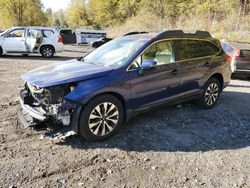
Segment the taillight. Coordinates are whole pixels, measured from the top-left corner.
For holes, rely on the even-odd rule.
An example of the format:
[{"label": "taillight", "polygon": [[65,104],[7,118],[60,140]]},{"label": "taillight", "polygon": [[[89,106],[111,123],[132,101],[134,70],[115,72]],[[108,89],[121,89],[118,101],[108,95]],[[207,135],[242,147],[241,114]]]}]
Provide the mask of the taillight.
[{"label": "taillight", "polygon": [[232,60],[232,59],[229,55],[225,54],[225,60],[229,63],[231,64]]},{"label": "taillight", "polygon": [[62,39],[61,35],[59,35],[58,42],[61,43],[63,42]]},{"label": "taillight", "polygon": [[231,53],[229,54],[231,55],[227,55],[226,53],[225,58],[225,60],[229,63],[233,63],[231,62],[235,61],[236,58],[240,56],[240,50],[237,49]]},{"label": "taillight", "polygon": [[240,50],[236,49],[238,50],[235,50],[234,54],[233,52],[233,57],[239,57],[240,55]]}]

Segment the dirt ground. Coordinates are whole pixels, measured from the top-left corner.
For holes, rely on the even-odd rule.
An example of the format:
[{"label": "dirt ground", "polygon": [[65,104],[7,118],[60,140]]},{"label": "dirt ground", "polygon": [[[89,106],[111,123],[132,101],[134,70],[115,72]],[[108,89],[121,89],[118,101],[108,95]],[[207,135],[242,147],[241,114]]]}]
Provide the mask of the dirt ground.
[{"label": "dirt ground", "polygon": [[99,143],[88,143],[78,135],[67,136],[67,128],[59,129],[51,133],[44,128],[34,130],[22,129],[17,121],[18,93],[23,86],[23,82],[20,78],[20,75],[34,68],[56,62],[64,61],[82,55],[92,49],[84,47],[67,46],[66,51],[49,60],[36,55],[27,57],[15,56],[0,57],[0,187],[110,187],[205,187],[250,187],[250,85],[250,81],[232,80],[230,86],[224,91],[218,104],[213,110],[202,110],[192,104],[185,104],[181,106],[165,107],[158,110],[135,117],[116,135],[107,141]]}]

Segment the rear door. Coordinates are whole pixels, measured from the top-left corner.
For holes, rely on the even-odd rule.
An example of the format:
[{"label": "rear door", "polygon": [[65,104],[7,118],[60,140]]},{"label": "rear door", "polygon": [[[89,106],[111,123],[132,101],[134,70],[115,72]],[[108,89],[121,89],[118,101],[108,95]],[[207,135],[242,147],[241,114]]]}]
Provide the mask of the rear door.
[{"label": "rear door", "polygon": [[37,40],[37,30],[29,29],[27,31],[27,35],[25,43],[26,43],[26,47],[29,52],[33,52],[35,48]]},{"label": "rear door", "polygon": [[177,55],[177,61],[179,61],[180,66],[181,78],[182,94],[185,95],[193,94],[200,91],[200,89],[204,84],[204,83],[216,68],[215,63],[215,55],[219,53],[220,49],[214,44],[209,41],[205,40],[191,39],[181,39],[175,40]]}]

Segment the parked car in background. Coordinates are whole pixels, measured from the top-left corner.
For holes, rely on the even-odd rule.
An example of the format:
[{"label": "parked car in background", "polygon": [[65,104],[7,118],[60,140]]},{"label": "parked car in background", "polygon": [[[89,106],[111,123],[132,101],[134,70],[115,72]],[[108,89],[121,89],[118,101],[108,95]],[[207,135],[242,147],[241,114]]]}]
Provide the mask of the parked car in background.
[{"label": "parked car in background", "polygon": [[97,41],[93,42],[92,45],[93,48],[97,48],[110,41],[114,39],[110,38],[105,38],[107,37],[103,38],[102,38]]},{"label": "parked car in background", "polygon": [[76,36],[75,31],[74,29],[70,29],[66,28],[68,29],[62,29],[60,30],[60,34],[62,38],[63,44],[76,44]]},{"label": "parked car in background", "polygon": [[76,34],[77,44],[88,44],[92,45],[92,43],[97,41],[102,38],[106,38],[107,34],[107,32],[106,31],[98,30],[88,30],[80,29],[76,29]]},{"label": "parked car in background", "polygon": [[64,48],[61,37],[56,29],[47,27],[13,27],[4,32],[0,34],[0,55],[4,55],[10,53],[19,53],[24,55],[28,55],[34,53],[40,53],[43,57],[47,57],[48,58],[53,57],[55,53],[60,52],[64,50]]},{"label": "parked car in background", "polygon": [[20,103],[22,107],[20,113],[20,120],[27,126],[46,121],[50,121],[67,125],[71,125],[73,130],[83,136],[86,140],[93,141],[100,141],[105,139],[112,135],[120,129],[122,125],[130,119],[133,115],[165,104],[180,103],[184,101],[196,100],[199,105],[205,109],[212,108],[218,101],[220,94],[225,87],[229,84],[231,76],[230,65],[226,60],[225,54],[221,47],[220,42],[216,39],[212,38],[208,32],[185,33],[178,30],[176,31],[167,31],[157,34],[141,34],[125,36],[115,39],[98,48],[86,56],[75,60],[68,61],[64,63],[54,64],[34,70],[23,75],[22,78],[25,82],[24,88],[20,93]]},{"label": "parked car in background", "polygon": [[[92,43],[92,47],[97,48],[110,41],[114,39],[113,38],[109,38],[103,37],[105,38],[101,38],[95,42]],[[149,32],[141,31],[132,31],[134,32],[130,32],[123,35],[124,36],[139,34],[145,34]]]},{"label": "parked car in background", "polygon": [[231,64],[231,69],[233,76],[245,76],[250,77],[250,44],[248,43],[230,42],[222,41],[221,43],[224,50],[229,57],[229,60]]}]

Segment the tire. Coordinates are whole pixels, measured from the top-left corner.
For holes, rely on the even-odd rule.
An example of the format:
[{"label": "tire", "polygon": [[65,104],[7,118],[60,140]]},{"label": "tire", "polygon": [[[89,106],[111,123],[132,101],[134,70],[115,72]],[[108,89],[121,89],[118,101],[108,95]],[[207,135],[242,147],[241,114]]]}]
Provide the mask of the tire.
[{"label": "tire", "polygon": [[1,45],[0,48],[0,58],[3,54],[3,51]]},{"label": "tire", "polygon": [[43,57],[50,58],[54,56],[55,51],[53,47],[51,46],[42,46],[40,50],[40,52]]},{"label": "tire", "polygon": [[115,97],[111,95],[102,95],[100,96],[95,98],[90,101],[84,108],[80,114],[79,121],[79,131],[80,135],[84,137],[87,141],[102,141],[106,139],[114,134],[119,130],[123,123],[124,119],[124,112],[122,103]]},{"label": "tire", "polygon": [[198,104],[201,108],[208,109],[209,109],[215,106],[217,103],[219,99],[220,94],[222,90],[221,87],[222,87],[220,82],[215,78],[210,78],[204,86],[204,87],[200,100],[199,99]]}]

